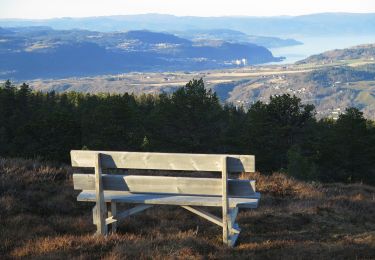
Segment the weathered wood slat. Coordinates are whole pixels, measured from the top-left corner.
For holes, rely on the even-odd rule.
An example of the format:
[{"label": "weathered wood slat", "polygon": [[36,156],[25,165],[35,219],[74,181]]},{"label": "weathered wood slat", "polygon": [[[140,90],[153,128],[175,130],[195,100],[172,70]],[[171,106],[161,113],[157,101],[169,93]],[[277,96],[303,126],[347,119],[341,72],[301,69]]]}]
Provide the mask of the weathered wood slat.
[{"label": "weathered wood slat", "polygon": [[[104,191],[104,199],[107,203],[111,201],[119,202],[141,204],[161,205],[196,206],[205,206],[222,207],[222,198],[219,196],[198,196],[176,195],[150,194],[135,194],[126,192],[114,191]],[[253,193],[255,194],[248,198],[228,198],[229,207],[252,208],[257,208],[260,197],[260,193]],[[80,201],[84,201],[95,202],[95,191],[91,190],[92,191],[83,191],[78,195],[77,200]]]},{"label": "weathered wood slat", "polygon": [[[153,193],[206,195],[222,195],[222,180],[218,178],[202,178],[180,177],[154,176],[122,175],[108,175],[102,174],[103,190],[124,191],[128,191],[136,193]],[[234,197],[245,197],[253,195],[255,192],[255,181],[249,180],[244,180],[230,179],[228,182],[228,195]],[[92,174],[73,174],[74,189],[79,190],[91,190],[95,189],[95,176]]]},{"label": "weathered wood slat", "polygon": [[[222,163],[221,162],[223,155],[213,154],[194,154],[172,153],[151,153],[129,152],[92,151],[76,150],[71,150],[71,161],[73,167],[94,167],[94,162],[95,154],[101,153],[102,165],[103,168],[115,168],[138,169],[165,170],[198,171],[212,171],[221,172]],[[255,172],[255,158],[251,155],[228,155],[228,172]]]}]

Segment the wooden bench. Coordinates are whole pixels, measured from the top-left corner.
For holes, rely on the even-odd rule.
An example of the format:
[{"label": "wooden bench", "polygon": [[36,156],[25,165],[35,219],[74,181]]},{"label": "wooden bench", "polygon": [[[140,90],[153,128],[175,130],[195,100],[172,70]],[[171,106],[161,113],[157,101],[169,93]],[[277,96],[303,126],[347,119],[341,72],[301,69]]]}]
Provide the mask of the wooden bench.
[{"label": "wooden bench", "polygon": [[[212,222],[223,228],[223,242],[230,246],[234,245],[240,232],[236,219],[239,208],[256,208],[261,195],[255,191],[255,182],[250,180],[229,179],[227,174],[238,172],[254,172],[255,168],[254,156],[246,155],[189,154],[165,153],[117,152],[71,150],[71,161],[73,167],[89,167],[94,168],[94,174],[73,174],[74,190],[81,190],[76,200],[96,203],[93,209],[93,220],[97,227],[97,234],[108,235],[108,226],[111,225],[112,232],[116,231],[118,221],[147,209],[155,205],[174,205],[179,206]],[[139,170],[221,172],[221,178],[206,178],[184,177],[131,175],[127,174],[103,174],[104,170],[109,173],[114,169],[138,169]],[[200,207],[222,207],[222,219],[200,208]],[[133,203],[138,205],[122,212],[117,212],[117,203]]]}]

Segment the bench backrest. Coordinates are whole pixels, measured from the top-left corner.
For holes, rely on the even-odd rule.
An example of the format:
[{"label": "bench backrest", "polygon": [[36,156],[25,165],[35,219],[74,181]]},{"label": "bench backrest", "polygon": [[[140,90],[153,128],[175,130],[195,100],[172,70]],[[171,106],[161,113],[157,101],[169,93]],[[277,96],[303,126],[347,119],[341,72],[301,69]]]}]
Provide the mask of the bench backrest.
[{"label": "bench backrest", "polygon": [[71,161],[73,167],[95,167],[96,154],[101,153],[101,164],[102,168],[113,168],[136,169],[163,170],[192,171],[203,171],[222,172],[222,160],[223,156],[227,156],[227,172],[255,172],[255,158],[251,155],[232,155],[210,154],[195,154],[173,153],[158,153],[136,152],[119,152],[72,150],[71,153]]},{"label": "bench backrest", "polygon": [[[76,151],[71,151],[71,159],[73,167],[95,167],[96,175],[92,174],[73,174],[74,189],[79,190],[96,190],[97,181],[100,181],[101,190],[122,191],[128,191],[134,193],[182,194],[191,195],[203,195],[220,196],[243,197],[252,195],[255,191],[255,185],[254,181],[246,180],[228,180],[228,172],[254,172],[254,156],[246,155],[191,154],[169,153],[116,152],[98,151]],[[183,177],[155,176],[123,175],[102,174],[100,170],[104,168],[109,169],[119,168],[128,169],[165,170],[184,171],[203,171],[218,172],[222,173],[222,178],[205,178]]]}]

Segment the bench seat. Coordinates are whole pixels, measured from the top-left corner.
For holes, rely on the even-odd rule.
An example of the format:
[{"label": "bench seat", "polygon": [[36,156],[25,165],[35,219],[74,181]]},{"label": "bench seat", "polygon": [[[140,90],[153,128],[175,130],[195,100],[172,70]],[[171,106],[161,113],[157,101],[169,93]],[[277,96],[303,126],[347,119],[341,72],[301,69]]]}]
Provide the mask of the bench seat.
[{"label": "bench seat", "polygon": [[[176,205],[180,206],[184,205],[189,206],[199,206],[220,207],[222,204],[222,196],[206,196],[186,195],[164,194],[156,194],[134,193],[119,191],[104,191],[104,200],[107,202],[117,202],[141,204],[170,205]],[[260,197],[260,193],[254,193],[254,195],[244,198],[238,198],[228,197],[228,203],[230,208],[257,208]],[[77,198],[77,201],[96,202],[95,190],[85,190],[80,193]]]}]

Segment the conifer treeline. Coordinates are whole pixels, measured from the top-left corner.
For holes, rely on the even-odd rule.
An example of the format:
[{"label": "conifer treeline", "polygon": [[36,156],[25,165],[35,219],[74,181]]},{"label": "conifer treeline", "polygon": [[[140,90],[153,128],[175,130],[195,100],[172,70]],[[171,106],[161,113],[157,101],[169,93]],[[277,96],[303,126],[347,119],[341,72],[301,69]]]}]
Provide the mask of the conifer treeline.
[{"label": "conifer treeline", "polygon": [[375,183],[375,123],[365,119],[358,109],[350,108],[335,121],[327,119],[315,120],[315,108],[311,105],[303,105],[300,99],[294,96],[284,95],[271,98],[268,104],[257,102],[246,111],[230,105],[221,105],[215,93],[205,89],[203,80],[194,80],[172,94],[148,95],[135,96],[130,94],[116,95],[104,94],[94,95],[78,93],[44,93],[32,91],[26,84],[16,87],[8,81],[0,87],[0,157],[40,157],[44,159],[68,162],[70,149],[142,151],[204,153],[254,154],[256,158],[256,169],[263,173],[270,173],[274,171],[283,171],[298,178],[308,180],[355,182]]}]

